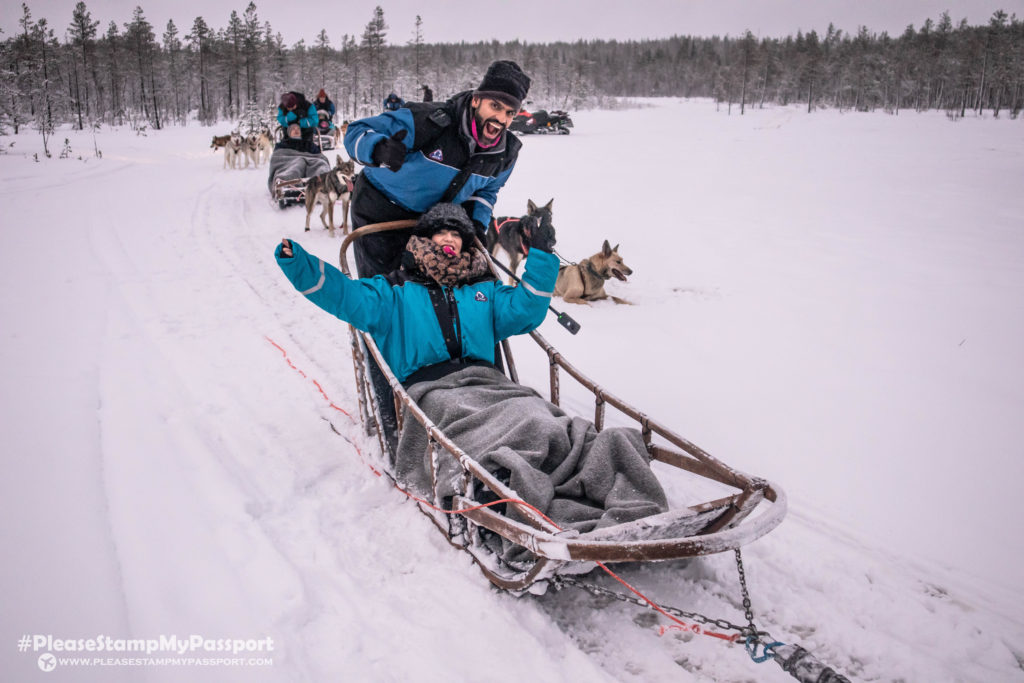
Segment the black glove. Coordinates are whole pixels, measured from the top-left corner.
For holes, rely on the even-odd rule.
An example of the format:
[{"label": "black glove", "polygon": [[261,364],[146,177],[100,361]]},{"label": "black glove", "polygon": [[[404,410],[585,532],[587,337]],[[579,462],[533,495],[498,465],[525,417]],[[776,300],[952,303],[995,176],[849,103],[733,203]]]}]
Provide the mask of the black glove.
[{"label": "black glove", "polygon": [[486,237],[487,228],[484,224],[474,218],[472,221],[474,231],[477,237],[481,243],[486,246],[487,242]]},{"label": "black glove", "polygon": [[389,138],[385,138],[376,144],[372,152],[372,160],[374,164],[382,168],[387,168],[396,172],[400,169],[404,162],[408,150],[402,142],[407,133],[404,129],[399,131]]},{"label": "black glove", "polygon": [[538,220],[535,225],[531,228],[530,233],[529,246],[546,252],[551,253],[552,249],[556,242],[554,229],[552,225]]}]

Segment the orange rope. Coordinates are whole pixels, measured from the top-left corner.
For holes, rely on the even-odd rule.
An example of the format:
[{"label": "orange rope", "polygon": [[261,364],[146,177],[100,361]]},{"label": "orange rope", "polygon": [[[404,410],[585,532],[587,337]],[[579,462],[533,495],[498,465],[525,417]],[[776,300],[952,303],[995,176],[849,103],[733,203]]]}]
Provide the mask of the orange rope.
[{"label": "orange rope", "polygon": [[[594,563],[610,576],[649,605],[653,609],[674,623],[668,627],[662,626],[659,630],[659,636],[671,630],[687,631],[717,638],[730,642],[736,642],[742,635],[738,633],[730,635],[702,628],[700,624],[691,624],[681,620],[670,614],[602,563],[598,561]],[[523,500],[506,498],[467,508],[449,510],[441,508],[401,487],[396,481],[392,480],[393,487],[410,499],[422,504],[435,511],[450,515],[473,511],[504,503],[509,503],[530,509],[542,517],[560,531],[564,530],[539,509]],[[285,349],[265,335],[268,342],[280,351],[288,365],[303,377],[311,381],[330,407],[344,414],[355,425],[355,420],[350,413],[336,405],[329,397],[317,380],[310,378],[290,360]],[[339,433],[344,438],[354,447],[360,459],[376,476],[381,477],[382,473],[364,458],[359,446],[354,442]]]}]

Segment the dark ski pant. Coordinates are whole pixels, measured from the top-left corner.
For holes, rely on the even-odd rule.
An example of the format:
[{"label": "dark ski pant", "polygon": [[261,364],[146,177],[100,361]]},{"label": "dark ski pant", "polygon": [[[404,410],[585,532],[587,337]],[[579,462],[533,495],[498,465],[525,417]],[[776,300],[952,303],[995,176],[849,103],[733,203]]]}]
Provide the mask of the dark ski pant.
[{"label": "dark ski pant", "polygon": [[[369,235],[355,240],[353,245],[358,277],[370,277],[391,272],[399,267],[406,244],[412,231],[409,229]],[[357,230],[367,225],[399,220],[418,219],[421,214],[404,208],[393,202],[367,181],[360,173],[356,178],[350,212],[353,229]]]},{"label": "dark ski pant", "polygon": [[[412,231],[410,229],[370,235],[354,240],[353,247],[358,277],[370,277],[391,272],[399,267],[406,244]],[[367,225],[398,220],[418,219],[421,214],[406,209],[394,203],[368,182],[360,173],[356,178],[350,212],[353,229],[357,230]],[[367,356],[370,383],[373,387],[382,420],[384,435],[390,438],[397,438],[397,419],[395,411],[393,391],[373,357]]]}]

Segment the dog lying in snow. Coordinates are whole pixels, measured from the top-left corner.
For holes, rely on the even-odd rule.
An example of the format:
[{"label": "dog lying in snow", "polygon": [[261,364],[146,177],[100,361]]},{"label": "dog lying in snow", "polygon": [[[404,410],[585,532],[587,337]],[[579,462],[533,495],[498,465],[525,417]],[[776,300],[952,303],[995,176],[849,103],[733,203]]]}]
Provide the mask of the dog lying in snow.
[{"label": "dog lying in snow", "polygon": [[[574,265],[560,267],[553,295],[562,297],[565,302],[579,304],[609,298],[604,288],[605,283],[613,277],[622,281],[627,281],[627,277],[633,273],[618,253],[619,244],[612,248],[606,239],[600,251]],[[623,299],[612,296],[614,303],[630,303]]]}]

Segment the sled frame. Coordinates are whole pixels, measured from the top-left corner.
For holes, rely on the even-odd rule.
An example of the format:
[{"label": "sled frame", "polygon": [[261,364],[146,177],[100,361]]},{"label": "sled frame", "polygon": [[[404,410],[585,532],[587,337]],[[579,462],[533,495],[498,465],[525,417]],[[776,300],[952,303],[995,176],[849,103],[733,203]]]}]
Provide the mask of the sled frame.
[{"label": "sled frame", "polygon": [[[368,436],[376,433],[382,454],[393,466],[395,453],[383,429],[366,364],[368,354],[374,358],[393,390],[399,434],[405,419],[416,419],[427,432],[433,484],[429,499],[418,499],[417,506],[441,530],[452,545],[470,553],[488,579],[502,590],[525,591],[536,582],[549,580],[561,570],[577,573],[589,570],[596,563],[661,561],[707,555],[736,549],[768,533],[782,521],[787,509],[786,495],[778,486],[730,467],[589,379],[534,330],[529,335],[548,357],[550,401],[560,406],[562,371],[594,396],[594,425],[599,431],[604,428],[607,406],[611,406],[636,423],[652,459],[737,490],[731,495],[587,533],[562,530],[529,506],[516,505],[522,521],[515,520],[480,502],[480,494],[486,492],[489,498],[519,500],[519,496],[448,439],[411,398],[389,368],[370,334],[349,327],[360,414]],[[487,542],[495,535],[526,548],[537,558],[534,563],[516,567],[501,560]],[[339,258],[342,272],[349,275],[346,249],[355,239],[378,232],[414,227],[417,221],[405,220],[368,225],[353,231],[341,243]],[[440,498],[437,477],[442,457],[453,457],[463,469],[454,498]],[[506,371],[512,380],[519,383],[508,340],[500,343]],[[653,442],[655,435],[668,445]],[[493,274],[499,275],[488,255]]]}]

